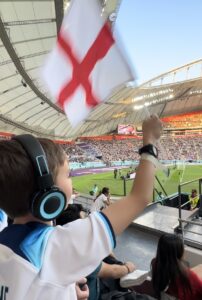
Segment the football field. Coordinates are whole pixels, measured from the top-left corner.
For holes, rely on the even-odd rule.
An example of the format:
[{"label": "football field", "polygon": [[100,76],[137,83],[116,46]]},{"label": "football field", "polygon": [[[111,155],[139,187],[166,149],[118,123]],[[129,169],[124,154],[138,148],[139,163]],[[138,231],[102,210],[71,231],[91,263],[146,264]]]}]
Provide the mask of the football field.
[{"label": "football field", "polygon": [[[89,192],[96,183],[100,191],[104,186],[111,188],[110,189],[111,195],[118,196],[123,196],[123,180],[118,177],[118,179],[114,179],[113,171],[110,172],[94,174],[78,176],[72,178],[74,188],[81,193],[89,194]],[[166,192],[169,195],[177,192],[177,188],[180,182],[185,182],[202,177],[202,166],[196,165],[188,165],[181,169],[175,169],[172,167],[170,167],[170,174],[168,178],[162,171],[157,172],[157,176]],[[198,182],[194,182],[183,187],[182,192],[190,192],[192,188],[196,188],[198,191]],[[126,181],[126,190],[128,194],[132,185],[132,180]],[[155,186],[158,191],[162,191],[162,190],[156,179]],[[127,173],[128,169],[122,169],[121,172],[123,176]]]}]

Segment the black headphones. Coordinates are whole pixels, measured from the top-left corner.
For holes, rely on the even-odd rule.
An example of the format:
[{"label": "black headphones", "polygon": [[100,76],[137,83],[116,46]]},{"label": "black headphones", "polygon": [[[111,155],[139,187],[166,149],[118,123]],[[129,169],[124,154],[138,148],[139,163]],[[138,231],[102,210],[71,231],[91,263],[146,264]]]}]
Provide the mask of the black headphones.
[{"label": "black headphones", "polygon": [[36,217],[42,220],[47,221],[52,220],[58,217],[62,213],[65,208],[66,204],[66,196],[58,187],[54,186],[52,175],[50,174],[45,153],[41,145],[37,139],[33,136],[28,134],[14,136],[12,139],[20,143],[23,148],[32,162],[36,179],[37,190],[34,195],[30,202],[30,209],[32,214]]}]

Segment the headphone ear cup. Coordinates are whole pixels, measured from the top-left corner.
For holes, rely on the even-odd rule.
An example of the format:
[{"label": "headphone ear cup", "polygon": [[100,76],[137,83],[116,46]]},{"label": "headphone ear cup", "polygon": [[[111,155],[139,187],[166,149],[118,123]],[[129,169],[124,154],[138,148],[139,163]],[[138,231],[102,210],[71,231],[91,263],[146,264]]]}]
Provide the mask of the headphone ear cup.
[{"label": "headphone ear cup", "polygon": [[64,193],[60,190],[58,188],[54,187],[47,191],[41,191],[36,194],[32,200],[31,207],[31,213],[36,217],[40,219],[45,221],[49,221],[54,219],[56,218],[62,213],[66,206],[66,197]]}]

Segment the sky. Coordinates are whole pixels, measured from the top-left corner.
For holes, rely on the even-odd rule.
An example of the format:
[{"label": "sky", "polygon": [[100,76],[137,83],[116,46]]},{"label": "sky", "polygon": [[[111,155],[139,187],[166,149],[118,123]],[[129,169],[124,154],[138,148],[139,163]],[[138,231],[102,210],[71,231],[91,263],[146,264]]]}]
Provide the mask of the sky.
[{"label": "sky", "polygon": [[124,44],[125,49],[136,72],[137,78],[137,82],[141,83],[170,70],[198,59],[202,58],[202,0],[122,0],[118,15],[116,22],[116,29],[119,33]]}]

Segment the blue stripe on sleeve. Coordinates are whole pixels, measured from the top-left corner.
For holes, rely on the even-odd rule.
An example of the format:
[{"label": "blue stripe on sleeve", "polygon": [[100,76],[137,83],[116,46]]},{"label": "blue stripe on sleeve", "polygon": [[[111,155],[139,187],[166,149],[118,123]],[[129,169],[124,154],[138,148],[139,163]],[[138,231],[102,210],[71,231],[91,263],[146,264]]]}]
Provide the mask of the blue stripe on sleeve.
[{"label": "blue stripe on sleeve", "polygon": [[20,247],[22,251],[33,265],[39,269],[42,267],[45,251],[48,241],[50,234],[54,229],[53,227],[49,226],[44,226],[43,224],[29,234],[21,244]]},{"label": "blue stripe on sleeve", "polygon": [[112,248],[115,248],[116,246],[116,240],[115,236],[114,231],[111,224],[109,220],[105,214],[101,212],[97,213],[97,214],[102,220],[106,227],[109,234],[110,240],[111,240]]},{"label": "blue stripe on sleeve", "polygon": [[0,209],[0,222],[3,222],[6,218],[7,216],[4,211]]}]

